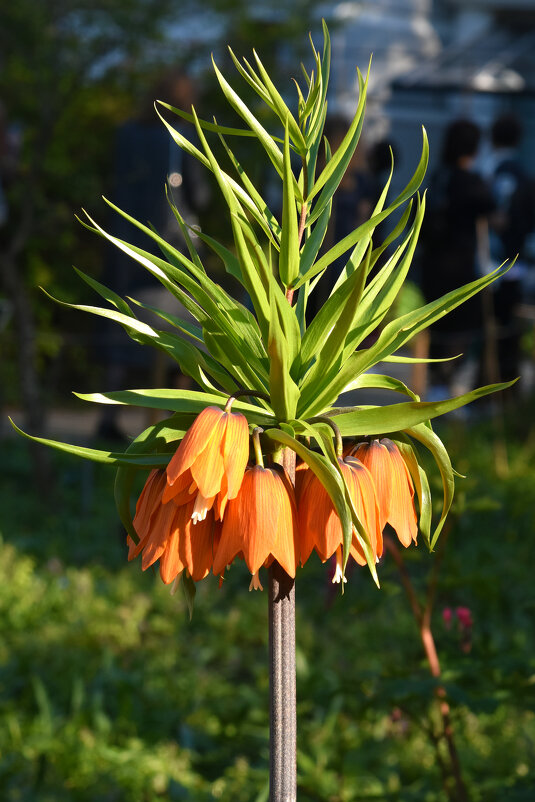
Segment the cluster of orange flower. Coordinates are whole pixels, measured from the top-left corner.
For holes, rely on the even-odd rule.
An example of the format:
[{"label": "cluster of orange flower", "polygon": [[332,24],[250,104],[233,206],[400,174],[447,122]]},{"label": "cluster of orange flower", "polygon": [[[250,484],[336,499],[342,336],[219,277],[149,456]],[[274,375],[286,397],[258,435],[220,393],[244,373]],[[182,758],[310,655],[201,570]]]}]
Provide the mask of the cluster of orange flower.
[{"label": "cluster of orange flower", "polygon": [[[201,412],[185,435],[166,470],[152,470],[137,503],[134,527],[140,539],[137,544],[129,537],[129,560],[141,554],[143,571],[159,559],[161,579],[169,584],[186,569],[195,582],[202,579],[211,571],[220,577],[235,558],[243,559],[252,575],[250,588],[261,588],[258,571],[276,559],[291,577],[295,576],[297,565],[305,563],[314,549],[323,562],[335,555],[337,565],[334,581],[342,581],[342,529],[340,520],[325,488],[304,462],[297,467],[295,488],[281,466],[249,465],[249,431],[247,419],[242,414],[223,411],[215,407],[208,407]],[[412,479],[397,446],[389,439],[358,443],[339,463],[357,513],[370,535],[372,547],[377,560],[383,553],[382,530],[389,522],[405,547],[417,538],[417,523]],[[363,566],[367,561],[355,534],[349,554]]]}]

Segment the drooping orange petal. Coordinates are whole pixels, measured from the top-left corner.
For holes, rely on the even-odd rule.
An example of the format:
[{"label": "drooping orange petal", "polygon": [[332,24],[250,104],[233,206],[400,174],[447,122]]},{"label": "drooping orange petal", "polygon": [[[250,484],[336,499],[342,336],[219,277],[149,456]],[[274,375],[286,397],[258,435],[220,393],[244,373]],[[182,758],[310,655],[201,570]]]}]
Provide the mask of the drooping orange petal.
[{"label": "drooping orange petal", "polygon": [[222,445],[222,449],[227,486],[227,496],[229,500],[235,498],[242,482],[249,455],[249,430],[248,421],[242,413],[227,413],[227,426]]},{"label": "drooping orange petal", "polygon": [[216,520],[222,520],[228,500],[228,490],[227,477],[225,473],[222,479],[221,488],[218,494],[214,503],[214,512]]},{"label": "drooping orange petal", "polygon": [[210,406],[201,411],[185,434],[167,468],[167,478],[168,484],[172,485],[181,474],[193,464],[201,452],[205,449],[224,413],[217,407]]},{"label": "drooping orange petal", "polygon": [[172,528],[174,516],[178,508],[171,503],[165,505],[161,505],[151,522],[151,530],[142,554],[142,570],[145,570],[160,558],[166,547]]},{"label": "drooping orange petal", "polygon": [[301,491],[298,510],[299,522],[299,547],[302,566],[307,561],[314,548],[323,562],[330,558],[342,541],[342,529],[340,520],[329,496],[319,479],[311,471],[305,475]]},{"label": "drooping orange petal", "polygon": [[295,577],[296,569],[299,559],[299,549],[297,535],[297,514],[294,490],[285,471],[273,473],[277,480],[275,484],[276,502],[280,510],[278,519],[275,544],[272,546],[271,553],[290,577]]},{"label": "drooping orange petal", "polygon": [[246,528],[251,518],[254,514],[254,503],[252,497],[253,480],[252,469],[247,469],[239,491],[237,497],[230,502],[227,507],[221,531],[221,538],[214,557],[213,570],[214,575],[222,574],[227,566],[242,552],[244,541],[247,536]]},{"label": "drooping orange petal", "polygon": [[176,577],[180,573],[184,570],[184,565],[179,556],[179,551],[180,533],[179,528],[175,525],[167,542],[166,547],[160,559],[160,574],[162,581],[166,584],[170,584]]},{"label": "drooping orange petal", "polygon": [[391,459],[392,477],[392,495],[388,523],[393,527],[401,543],[407,548],[412,541],[417,542],[417,519],[414,501],[414,488],[409,471],[397,446],[391,441],[386,438],[382,441],[388,450]]},{"label": "drooping orange petal", "polygon": [[274,506],[274,487],[275,479],[271,470],[257,466],[246,470],[242,484],[235,499],[229,501],[221,531],[221,539],[214,560],[214,573],[218,574],[241,553],[251,574],[257,573],[262,564],[266,561],[276,540],[276,530],[279,513],[279,509]]},{"label": "drooping orange petal", "polygon": [[192,476],[199,490],[204,497],[213,497],[220,491],[224,470],[224,462],[221,448],[227,424],[227,415],[222,415],[213,430],[210,438],[202,451],[198,455],[190,468]]},{"label": "drooping orange petal", "polygon": [[[355,457],[347,457],[344,462],[345,466],[344,473],[350,494],[358,516],[368,534],[374,557],[381,556],[383,547],[379,507],[377,501],[374,482],[371,473],[361,461]],[[367,561],[354,529],[354,534],[351,546],[351,554],[360,565],[365,565]]]},{"label": "drooping orange petal", "polygon": [[256,574],[270,555],[276,543],[278,527],[281,510],[277,493],[277,480],[281,481],[273,470],[256,466],[252,469],[253,479],[254,507],[254,529],[249,527],[248,536],[243,548],[245,561],[251,574]]},{"label": "drooping orange petal", "polygon": [[166,478],[165,471],[154,469],[150,473],[136,504],[136,512],[133,521],[134,528],[141,539],[149,532],[150,528],[151,517],[160,504],[162,492],[165,486]]},{"label": "drooping orange petal", "polygon": [[359,443],[356,448],[352,450],[351,454],[362,462],[371,473],[375,487],[380,514],[381,529],[383,529],[387,522],[389,517],[392,497],[392,468],[390,456],[388,450],[384,444],[375,439],[368,443]]},{"label": "drooping orange petal", "polygon": [[214,520],[211,514],[204,520],[194,524],[191,518],[191,509],[185,507],[182,521],[181,534],[179,542],[179,554],[181,560],[187,568],[192,578],[195,582],[204,578],[209,572],[212,566],[215,552],[215,529]]},{"label": "drooping orange petal", "polygon": [[[171,500],[178,506],[192,500],[193,495],[196,491],[196,486],[191,475],[191,471],[187,469],[170,485],[167,480],[163,491],[162,500],[164,504]],[[194,485],[193,490],[191,485]]]},{"label": "drooping orange petal", "polygon": [[295,495],[296,503],[299,503],[300,494],[303,486],[304,481],[308,471],[312,473],[308,467],[307,463],[303,461],[297,462],[295,473]]}]

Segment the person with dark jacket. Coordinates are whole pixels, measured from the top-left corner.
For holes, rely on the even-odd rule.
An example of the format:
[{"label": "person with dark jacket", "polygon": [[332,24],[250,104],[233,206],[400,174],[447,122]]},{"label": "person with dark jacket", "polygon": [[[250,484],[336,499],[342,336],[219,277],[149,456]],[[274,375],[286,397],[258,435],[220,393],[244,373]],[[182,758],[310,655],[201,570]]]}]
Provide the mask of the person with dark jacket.
[{"label": "person with dark jacket", "polygon": [[[427,303],[477,278],[479,274],[477,261],[478,245],[478,225],[493,212],[495,205],[488,184],[472,169],[481,136],[479,127],[470,120],[458,119],[446,128],[440,165],[433,175],[428,190],[428,202],[420,239],[421,288]],[[431,355],[435,359],[472,351],[475,344],[482,344],[482,327],[483,319],[481,297],[477,295],[436,322],[431,329]],[[437,363],[431,370],[433,382],[448,385],[460,363],[454,362]]]}]

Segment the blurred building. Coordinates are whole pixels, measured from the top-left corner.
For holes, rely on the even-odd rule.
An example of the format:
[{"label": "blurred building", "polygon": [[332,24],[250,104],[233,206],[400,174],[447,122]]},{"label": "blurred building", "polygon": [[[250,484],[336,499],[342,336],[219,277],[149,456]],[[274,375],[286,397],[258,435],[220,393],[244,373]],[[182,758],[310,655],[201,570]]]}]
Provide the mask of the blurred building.
[{"label": "blurred building", "polygon": [[367,69],[370,51],[373,55],[367,122],[368,135],[373,139],[385,136],[391,140],[402,158],[395,176],[400,183],[406,179],[417,160],[421,145],[420,124],[426,125],[431,145],[431,167],[438,156],[442,133],[447,122],[458,116],[470,117],[486,130],[497,114],[507,111],[516,113],[523,121],[525,133],[523,158],[527,168],[535,174],[535,149],[531,145],[535,140],[535,0],[362,0],[330,4],[321,10],[333,24],[333,51],[331,108],[349,116],[355,108],[356,83],[355,64],[363,71]]}]

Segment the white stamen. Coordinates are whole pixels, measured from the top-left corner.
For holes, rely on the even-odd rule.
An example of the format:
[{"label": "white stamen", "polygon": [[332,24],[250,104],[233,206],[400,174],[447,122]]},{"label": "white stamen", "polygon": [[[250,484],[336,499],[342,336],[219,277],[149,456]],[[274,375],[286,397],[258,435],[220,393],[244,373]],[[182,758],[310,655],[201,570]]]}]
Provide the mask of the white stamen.
[{"label": "white stamen", "polygon": [[347,579],[343,573],[341,564],[337,562],[336,567],[335,573],[332,580],[332,583],[341,583],[339,582],[347,583]]},{"label": "white stamen", "polygon": [[255,590],[259,590],[263,591],[263,588],[260,582],[259,575],[258,571],[257,573],[253,574],[252,577],[249,587],[249,591]]},{"label": "white stamen", "polygon": [[194,525],[200,521],[206,520],[207,511],[211,508],[212,504],[207,504],[208,499],[206,498],[199,492],[196,497],[193,510],[191,517]]}]

